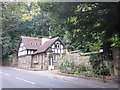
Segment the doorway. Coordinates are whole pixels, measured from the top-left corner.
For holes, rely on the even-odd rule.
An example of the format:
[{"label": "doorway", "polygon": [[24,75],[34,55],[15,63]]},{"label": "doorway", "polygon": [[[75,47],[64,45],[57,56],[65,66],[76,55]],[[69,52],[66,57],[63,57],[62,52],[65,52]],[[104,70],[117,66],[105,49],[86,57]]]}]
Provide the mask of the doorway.
[{"label": "doorway", "polygon": [[53,62],[53,55],[51,53],[49,56],[49,63],[48,70],[53,70],[54,69]]}]

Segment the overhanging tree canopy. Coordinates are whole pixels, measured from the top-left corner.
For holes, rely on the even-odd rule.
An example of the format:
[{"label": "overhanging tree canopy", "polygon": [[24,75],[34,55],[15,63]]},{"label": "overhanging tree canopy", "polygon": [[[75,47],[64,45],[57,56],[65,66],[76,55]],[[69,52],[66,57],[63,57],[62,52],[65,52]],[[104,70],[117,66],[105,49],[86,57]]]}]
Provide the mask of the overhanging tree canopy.
[{"label": "overhanging tree canopy", "polygon": [[[5,57],[9,55],[14,52],[17,48],[17,45],[19,41],[19,37],[22,35],[31,36],[35,36],[39,37],[44,36],[49,36],[49,35],[53,37],[58,36],[66,43],[73,46],[73,49],[76,50],[78,49],[86,52],[99,50],[100,48],[104,48],[105,53],[111,53],[110,48],[111,48],[111,44],[114,44],[113,40],[116,40],[117,46],[119,46],[118,41],[119,43],[120,32],[119,34],[120,25],[119,27],[120,19],[120,3],[116,2],[117,3],[94,3],[64,2],[51,2],[47,3],[45,2],[31,3],[29,7],[26,3],[22,3],[20,2],[18,3],[3,3],[2,7],[3,14],[2,12],[3,22],[3,32],[2,36],[3,46],[3,57]],[[117,38],[113,38],[116,37],[117,35]]]}]

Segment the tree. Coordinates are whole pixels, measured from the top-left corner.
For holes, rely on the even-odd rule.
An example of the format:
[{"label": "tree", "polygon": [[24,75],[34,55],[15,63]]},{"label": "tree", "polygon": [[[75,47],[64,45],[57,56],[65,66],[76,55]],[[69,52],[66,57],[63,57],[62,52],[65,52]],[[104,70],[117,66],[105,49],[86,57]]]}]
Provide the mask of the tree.
[{"label": "tree", "polygon": [[40,11],[40,7],[36,4],[38,3],[31,3],[29,7],[27,4],[28,3],[17,2],[15,3],[11,2],[13,3],[6,2],[8,3],[3,2],[5,3],[2,3],[2,18],[3,30],[2,37],[3,47],[2,54],[3,58],[8,58],[8,56],[14,53],[18,53],[16,52],[19,45],[20,37],[21,36],[29,36],[38,37],[45,36],[49,36],[49,26],[47,22],[49,22],[50,19],[46,12]]},{"label": "tree", "polygon": [[[118,28],[120,28],[119,24],[120,20],[119,13],[119,7],[120,3],[80,3],[76,3],[70,2],[72,3],[67,2],[65,3],[57,2],[54,3],[39,3],[39,5],[43,11],[49,12],[51,16],[51,18],[55,19],[56,22],[54,23],[62,25],[61,30],[64,28],[66,30],[68,30],[71,36],[71,43],[74,47],[74,49],[80,49],[84,51],[90,51],[90,47],[93,46],[100,46],[97,48],[103,48],[105,53],[111,53],[111,50],[110,50],[112,42],[110,42],[110,38],[115,34],[119,34]],[[58,7],[60,8],[57,8]]]},{"label": "tree", "polygon": [[[3,3],[2,4],[2,13],[3,31],[2,35],[3,47],[3,57],[5,57],[15,52],[18,46],[19,42],[19,37],[23,35],[28,36],[40,37],[43,36],[50,36],[54,37],[58,36],[66,43],[71,46],[72,45],[74,50],[78,50],[77,49],[81,50],[85,52],[93,51],[97,51],[101,48],[104,48],[104,52],[109,54],[110,56],[111,50],[110,52],[111,44],[117,43],[110,38],[114,38],[116,36],[120,37],[119,31],[120,25],[119,27],[120,19],[120,14],[119,7],[120,3],[97,3],[67,2],[40,2],[36,3],[32,2],[29,6],[27,3],[18,2],[14,3],[5,2]],[[117,39],[118,43],[119,39]]]}]

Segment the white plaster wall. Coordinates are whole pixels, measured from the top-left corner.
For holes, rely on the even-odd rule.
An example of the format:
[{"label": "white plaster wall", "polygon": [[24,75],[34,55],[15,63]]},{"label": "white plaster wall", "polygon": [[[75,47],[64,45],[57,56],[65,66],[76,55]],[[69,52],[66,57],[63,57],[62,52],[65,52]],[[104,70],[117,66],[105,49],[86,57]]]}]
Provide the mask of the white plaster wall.
[{"label": "white plaster wall", "polygon": [[28,50],[28,54],[31,54],[30,50]]},{"label": "white plaster wall", "polygon": [[61,49],[63,49],[63,45],[61,45]]},{"label": "white plaster wall", "polygon": [[25,50],[26,49],[23,43],[21,43],[19,49],[19,51]]},{"label": "white plaster wall", "polygon": [[[55,43],[59,43],[60,44],[60,48],[55,48],[55,44],[52,45],[52,50],[54,53],[61,53],[61,54],[65,52],[63,51],[63,45],[59,41],[56,41]],[[60,48],[61,48],[61,52],[60,52]],[[55,49],[54,49],[55,48]]]},{"label": "white plaster wall", "polygon": [[25,50],[21,52],[18,52],[18,56],[27,55],[27,50]]}]

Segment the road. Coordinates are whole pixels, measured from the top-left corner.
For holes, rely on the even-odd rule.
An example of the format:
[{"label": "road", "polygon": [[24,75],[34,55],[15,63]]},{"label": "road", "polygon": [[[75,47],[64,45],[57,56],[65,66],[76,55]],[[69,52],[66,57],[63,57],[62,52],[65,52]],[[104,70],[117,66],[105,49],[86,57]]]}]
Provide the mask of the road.
[{"label": "road", "polygon": [[2,69],[0,68],[1,69],[0,74],[0,78],[2,78],[2,88],[112,88],[108,86],[114,86],[113,88],[117,87],[117,86],[106,84],[107,85],[99,83],[96,85],[95,83],[97,82],[89,81],[88,83],[88,80],[82,79],[82,78],[78,80],[74,78],[66,77],[53,74],[53,72],[51,71],[28,71],[20,69],[18,69],[7,67],[2,67]]}]

